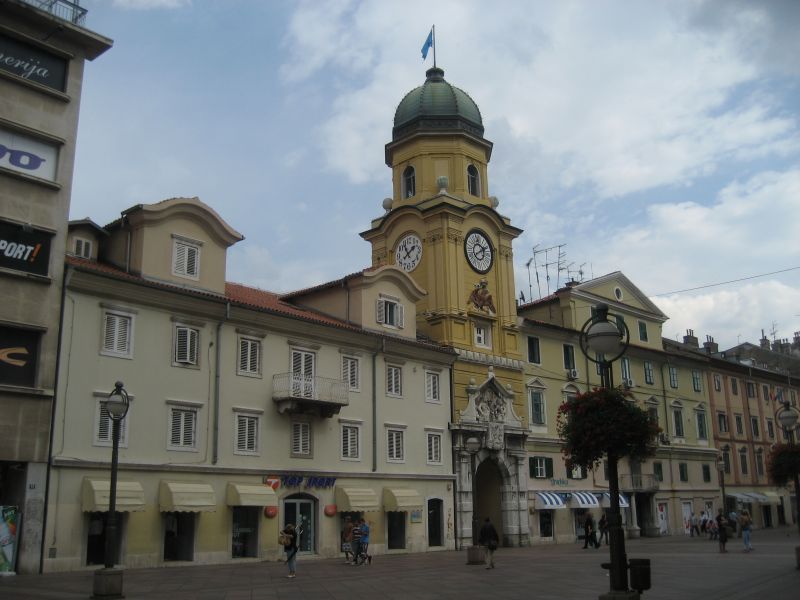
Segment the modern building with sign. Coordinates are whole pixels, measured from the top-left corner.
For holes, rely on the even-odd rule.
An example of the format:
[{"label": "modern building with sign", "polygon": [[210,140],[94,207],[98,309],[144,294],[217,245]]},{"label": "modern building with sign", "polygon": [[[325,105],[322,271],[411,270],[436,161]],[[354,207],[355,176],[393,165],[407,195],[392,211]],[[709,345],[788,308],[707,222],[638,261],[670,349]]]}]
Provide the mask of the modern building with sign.
[{"label": "modern building with sign", "polygon": [[151,205],[136,205],[104,228],[85,220],[72,223],[67,244],[93,248],[88,257],[69,256],[67,278],[47,524],[45,570],[74,570],[102,564],[109,485],[110,421],[103,402],[120,379],[132,400],[122,425],[117,506],[121,515],[116,562],[134,567],[276,559],[283,553],[276,539],[287,522],[302,525],[301,553],[339,558],[344,517],[364,517],[371,527],[371,554],[433,551],[455,548],[453,470],[449,424],[453,350],[417,336],[414,304],[427,293],[404,271],[392,265],[369,269],[317,287],[282,296],[226,281],[226,249],[243,237],[197,198],[175,198]]},{"label": "modern building with sign", "polygon": [[18,572],[35,572],[40,569],[51,417],[54,400],[63,268],[81,88],[85,61],[94,59],[110,48],[112,41],[85,28],[86,10],[71,2],[5,0],[0,5],[0,92],[2,103],[0,114],[0,506],[16,506],[19,516],[15,567]]}]

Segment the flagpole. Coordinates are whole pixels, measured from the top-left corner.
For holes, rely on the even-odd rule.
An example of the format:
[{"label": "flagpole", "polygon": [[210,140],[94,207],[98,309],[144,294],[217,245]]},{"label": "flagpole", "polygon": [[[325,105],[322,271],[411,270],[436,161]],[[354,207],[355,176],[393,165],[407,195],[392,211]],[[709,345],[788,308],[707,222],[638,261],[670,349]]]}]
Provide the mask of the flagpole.
[{"label": "flagpole", "polygon": [[434,68],[436,68],[436,55],[435,34],[435,25],[433,25],[432,28],[432,44],[433,48],[434,64]]}]

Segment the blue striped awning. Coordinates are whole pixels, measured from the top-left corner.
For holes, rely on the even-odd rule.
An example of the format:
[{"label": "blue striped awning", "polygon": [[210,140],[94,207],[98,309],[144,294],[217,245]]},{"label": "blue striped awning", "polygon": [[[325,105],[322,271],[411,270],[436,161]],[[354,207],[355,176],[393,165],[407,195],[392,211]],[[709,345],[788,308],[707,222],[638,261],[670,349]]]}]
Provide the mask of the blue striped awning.
[{"label": "blue striped awning", "polygon": [[567,508],[560,495],[554,492],[538,491],[535,493],[541,502],[541,509],[554,509]]},{"label": "blue striped awning", "polygon": [[[603,507],[610,507],[611,501],[611,494],[608,492],[604,492],[602,502]],[[619,494],[619,504],[620,508],[629,508],[629,503],[623,494]]]},{"label": "blue striped awning", "polygon": [[572,492],[572,498],[571,502],[573,507],[582,508],[599,508],[600,504],[596,496],[592,492],[577,491]]}]

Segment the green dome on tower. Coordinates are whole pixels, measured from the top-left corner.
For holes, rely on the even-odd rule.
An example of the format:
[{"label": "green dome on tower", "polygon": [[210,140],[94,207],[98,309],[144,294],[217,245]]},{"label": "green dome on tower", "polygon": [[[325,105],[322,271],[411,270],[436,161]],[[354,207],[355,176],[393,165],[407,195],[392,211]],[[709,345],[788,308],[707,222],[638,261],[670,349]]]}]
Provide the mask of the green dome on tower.
[{"label": "green dome on tower", "polygon": [[477,105],[467,93],[444,80],[444,71],[436,66],[426,71],[426,80],[423,85],[412,90],[402,99],[396,110],[392,138],[394,140],[416,132],[427,131],[443,132],[456,130],[482,138],[484,131],[480,110]]}]

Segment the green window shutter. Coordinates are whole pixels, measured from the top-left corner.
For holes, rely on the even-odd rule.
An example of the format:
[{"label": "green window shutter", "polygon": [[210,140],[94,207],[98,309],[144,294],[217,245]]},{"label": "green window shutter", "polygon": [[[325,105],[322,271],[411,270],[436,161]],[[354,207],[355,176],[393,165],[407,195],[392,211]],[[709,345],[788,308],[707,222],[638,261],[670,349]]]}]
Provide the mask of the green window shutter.
[{"label": "green window shutter", "polygon": [[553,459],[551,458],[545,458],[545,469],[546,477],[548,478],[552,478],[553,476]]}]

